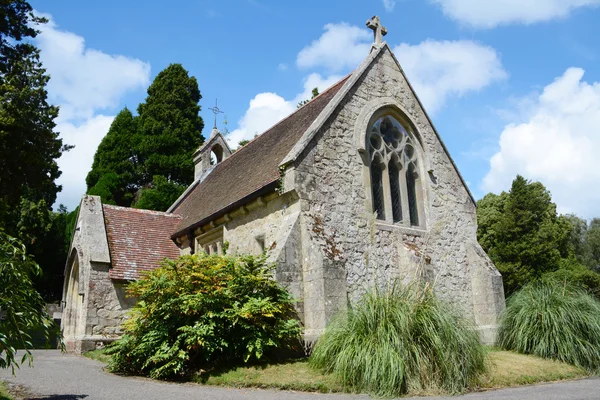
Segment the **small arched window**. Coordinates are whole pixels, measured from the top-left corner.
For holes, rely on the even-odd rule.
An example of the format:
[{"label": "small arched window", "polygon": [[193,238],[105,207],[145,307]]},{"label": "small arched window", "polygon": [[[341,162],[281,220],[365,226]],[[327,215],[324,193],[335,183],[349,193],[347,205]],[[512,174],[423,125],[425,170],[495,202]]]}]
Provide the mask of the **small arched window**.
[{"label": "small arched window", "polygon": [[424,220],[422,213],[422,191],[419,173],[419,162],[416,149],[417,144],[404,125],[391,115],[385,115],[378,118],[369,128],[367,139],[369,150],[371,187],[373,210],[379,220],[415,227],[421,227]]}]

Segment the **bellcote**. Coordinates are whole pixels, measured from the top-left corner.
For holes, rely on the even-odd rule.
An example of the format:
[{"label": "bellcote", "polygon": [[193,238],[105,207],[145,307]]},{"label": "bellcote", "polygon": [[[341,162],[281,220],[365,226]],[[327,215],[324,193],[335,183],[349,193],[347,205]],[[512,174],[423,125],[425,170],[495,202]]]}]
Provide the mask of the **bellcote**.
[{"label": "bellcote", "polygon": [[[193,160],[195,168],[194,180],[203,180],[211,172],[214,167],[232,154],[231,150],[223,136],[217,128],[213,128],[210,137],[193,155]],[[211,155],[215,156],[211,159]]]}]

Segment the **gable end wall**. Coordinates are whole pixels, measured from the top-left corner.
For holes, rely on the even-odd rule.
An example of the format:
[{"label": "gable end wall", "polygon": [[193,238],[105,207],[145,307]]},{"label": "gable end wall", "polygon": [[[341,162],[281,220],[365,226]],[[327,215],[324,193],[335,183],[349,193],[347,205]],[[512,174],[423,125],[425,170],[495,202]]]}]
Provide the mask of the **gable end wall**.
[{"label": "gable end wall", "polygon": [[[324,298],[304,298],[308,332],[317,337],[334,312],[346,306],[347,302],[358,300],[363,293],[376,284],[383,288],[397,278],[409,281],[419,274],[432,283],[440,297],[457,305],[470,314],[481,329],[483,341],[492,341],[498,316],[504,307],[504,299],[501,276],[476,241],[476,207],[469,193],[387,46],[377,56],[326,123],[320,129],[294,165],[294,186],[299,196],[302,210],[303,256],[304,270],[310,270]],[[365,167],[359,150],[361,143],[360,133],[365,131],[372,112],[391,102],[403,112],[413,125],[423,147],[420,174],[423,186],[423,200],[426,228],[420,231],[377,223],[373,216],[369,189],[365,184]]]}]

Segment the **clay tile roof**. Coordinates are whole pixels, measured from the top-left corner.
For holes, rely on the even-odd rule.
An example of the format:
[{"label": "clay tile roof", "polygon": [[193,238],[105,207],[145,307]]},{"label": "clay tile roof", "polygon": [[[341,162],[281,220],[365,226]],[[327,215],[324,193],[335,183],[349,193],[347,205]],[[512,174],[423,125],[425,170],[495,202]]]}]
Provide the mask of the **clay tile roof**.
[{"label": "clay tile roof", "polygon": [[280,176],[279,169],[280,163],[336,94],[348,78],[346,77],[334,85],[286,118],[281,121],[215,166],[208,176],[201,182],[174,208],[173,212],[184,217],[175,230],[174,236],[178,236],[193,225],[221,211],[271,184],[276,183]]},{"label": "clay tile roof", "polygon": [[157,267],[164,258],[177,258],[180,254],[180,250],[170,238],[170,234],[181,220],[181,216],[160,212],[121,207],[109,205],[103,205],[104,216],[111,259],[111,268],[109,272],[109,278],[131,280],[139,279],[141,271],[151,270]]}]

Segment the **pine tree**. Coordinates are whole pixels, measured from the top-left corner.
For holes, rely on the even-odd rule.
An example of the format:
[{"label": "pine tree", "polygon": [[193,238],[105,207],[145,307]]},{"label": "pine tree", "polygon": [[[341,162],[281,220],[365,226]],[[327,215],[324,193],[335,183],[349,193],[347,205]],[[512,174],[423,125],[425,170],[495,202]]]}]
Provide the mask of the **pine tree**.
[{"label": "pine tree", "polygon": [[503,276],[506,294],[510,294],[529,281],[539,278],[546,273],[558,270],[562,260],[569,257],[570,240],[572,229],[571,225],[566,219],[557,217],[556,206],[551,200],[550,192],[539,182],[529,182],[520,175],[513,182],[510,192],[499,196],[489,195],[479,201],[478,220],[480,226],[478,230],[478,239]]},{"label": "pine tree", "polygon": [[136,190],[140,187],[140,175],[137,171],[137,157],[134,140],[136,133],[137,120],[128,109],[124,108],[115,118],[108,132],[101,142],[95,154],[91,171],[87,175],[86,181],[88,188],[87,194],[99,195],[104,203],[130,207]]},{"label": "pine tree", "polygon": [[141,186],[152,185],[155,176],[163,176],[172,184],[187,185],[192,182],[194,172],[192,154],[203,142],[201,134],[204,124],[202,119],[199,115],[200,107],[198,103],[201,97],[196,78],[189,76],[187,71],[179,64],[172,64],[159,73],[149,88],[146,101],[138,106],[139,123],[136,141],[141,178]]}]

